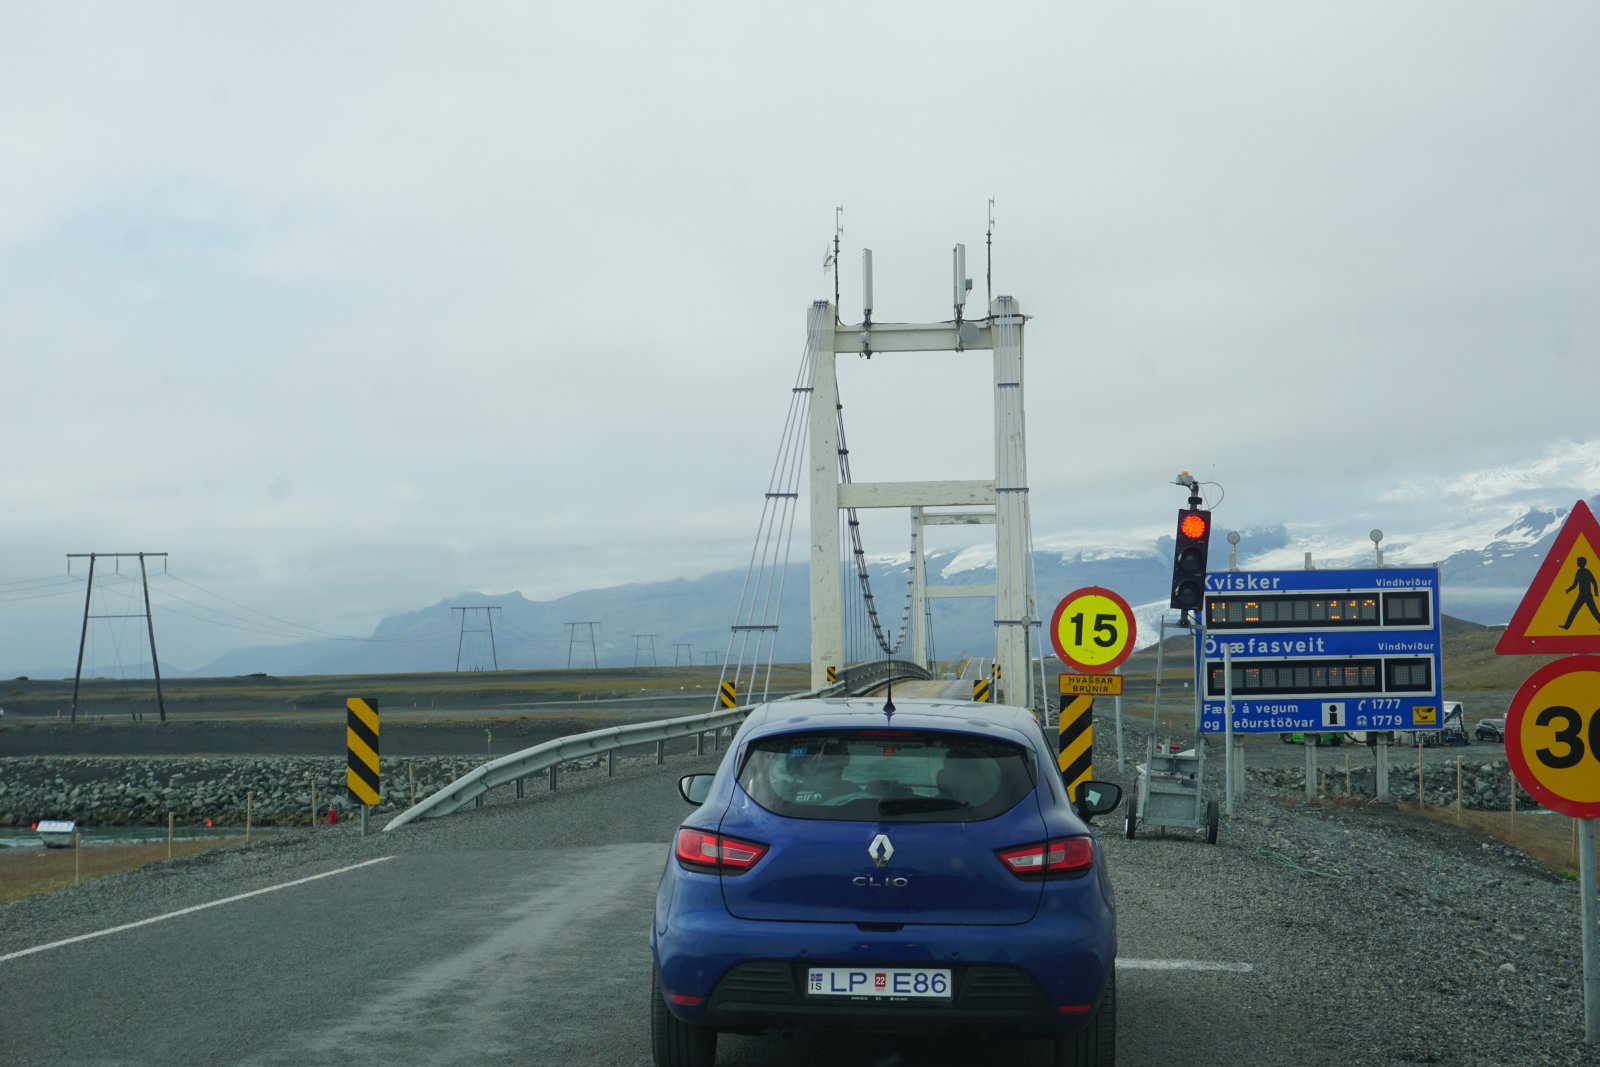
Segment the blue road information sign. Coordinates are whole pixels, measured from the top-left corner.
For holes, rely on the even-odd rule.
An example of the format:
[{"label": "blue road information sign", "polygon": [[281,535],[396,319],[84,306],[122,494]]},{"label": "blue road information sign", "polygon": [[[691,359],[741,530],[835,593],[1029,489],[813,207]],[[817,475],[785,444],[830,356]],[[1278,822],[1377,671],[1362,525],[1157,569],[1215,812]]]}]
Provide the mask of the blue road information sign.
[{"label": "blue road information sign", "polygon": [[1322,732],[1438,729],[1441,724],[1439,573],[1437,567],[1208,573],[1200,627],[1195,632],[1199,653],[1203,732],[1223,732],[1224,681],[1223,649],[1231,645],[1233,730],[1241,733]]}]

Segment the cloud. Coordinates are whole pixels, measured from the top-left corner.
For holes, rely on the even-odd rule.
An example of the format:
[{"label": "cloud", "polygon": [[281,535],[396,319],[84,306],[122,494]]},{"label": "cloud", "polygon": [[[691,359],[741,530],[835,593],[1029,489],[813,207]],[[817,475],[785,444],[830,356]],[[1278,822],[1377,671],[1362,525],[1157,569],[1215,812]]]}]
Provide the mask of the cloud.
[{"label": "cloud", "polygon": [[[874,248],[879,321],[947,319],[951,244],[966,242],[978,313],[989,295],[984,230],[994,197],[993,291],[1016,294],[1026,313],[1030,507],[1039,542],[1109,547],[1169,533],[1178,467],[1199,471],[1225,525],[1329,524],[1359,540],[1365,529],[1431,530],[1443,499],[1504,515],[1551,487],[1595,485],[1588,379],[1599,329],[1600,223],[1589,205],[1600,177],[1595,9],[1558,1],[1529,10],[1466,5],[1100,9],[1024,2],[984,16],[949,3],[917,11],[829,2],[790,12],[726,5],[689,9],[633,4],[442,9],[355,3],[310,13],[238,5],[10,9],[0,41],[0,116],[11,152],[0,174],[0,351],[12,404],[0,425],[16,577],[58,572],[66,551],[164,546],[184,573],[216,574],[238,600],[338,630],[463,589],[521,589],[532,596],[739,566],[747,556],[799,367],[808,302],[834,293],[817,264],[843,202],[842,318],[858,319],[860,248]],[[862,480],[992,477],[992,366],[972,353],[840,360],[851,462]],[[0,647],[71,648],[71,605],[47,626],[17,607],[0,611]],[[867,516],[868,551],[904,552],[904,515]]]}]

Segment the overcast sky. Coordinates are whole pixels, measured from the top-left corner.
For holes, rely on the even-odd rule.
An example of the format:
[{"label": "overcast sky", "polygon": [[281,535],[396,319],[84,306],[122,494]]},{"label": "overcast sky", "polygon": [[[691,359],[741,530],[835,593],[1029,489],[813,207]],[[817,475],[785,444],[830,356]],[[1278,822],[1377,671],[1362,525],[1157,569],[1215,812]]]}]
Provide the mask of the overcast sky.
[{"label": "overcast sky", "polygon": [[[821,266],[844,204],[843,317],[859,319],[859,249],[875,249],[876,321],[948,319],[950,246],[963,241],[981,314],[987,201],[994,198],[994,287],[1025,310],[1031,505],[1039,542],[1145,542],[1171,529],[1181,466],[1226,487],[1219,524],[1291,523],[1405,536],[1449,522],[1452,508],[1600,491],[1600,62],[1600,9],[1591,3],[697,4],[38,4],[0,0],[0,344],[5,515],[0,583],[0,673],[74,657],[84,592],[34,581],[64,573],[67,552],[169,551],[171,572],[241,604],[331,632],[365,635],[381,616],[473,590],[546,599],[586,588],[744,567],[805,339],[806,306],[834,288]],[[858,481],[992,476],[987,355],[841,358],[846,422]],[[174,636],[163,656],[193,666],[252,635],[213,628]],[[867,533],[871,549],[902,550],[905,519],[890,514]]]}]

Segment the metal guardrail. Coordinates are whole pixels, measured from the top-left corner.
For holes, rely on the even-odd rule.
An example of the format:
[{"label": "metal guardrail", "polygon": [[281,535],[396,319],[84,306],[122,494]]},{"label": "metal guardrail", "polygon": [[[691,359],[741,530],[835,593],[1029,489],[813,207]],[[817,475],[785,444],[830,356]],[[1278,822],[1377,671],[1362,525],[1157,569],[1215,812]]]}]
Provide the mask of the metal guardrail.
[{"label": "metal guardrail", "polygon": [[[705,714],[606,728],[552,740],[487,762],[394,817],[384,828],[385,832],[403,827],[415,819],[441,817],[480,800],[490,789],[513,783],[518,798],[523,796],[524,781],[535,774],[548,773],[550,789],[556,788],[558,765],[602,753],[607,755],[608,773],[613,772],[616,751],[655,743],[658,763],[664,762],[665,742],[686,737],[699,737],[698,751],[703,752],[704,736],[711,733],[714,745],[723,730],[739,726],[755,705],[749,705]],[[777,699],[790,700],[851,693],[863,687],[904,678],[931,679],[929,671],[909,661],[883,660],[844,669],[837,684],[815,692],[795,694]]]},{"label": "metal guardrail", "polygon": [[837,684],[824,692],[831,694],[838,691],[854,693],[873,685],[905,679],[927,680],[934,677],[929,670],[912,662],[892,659],[873,661],[846,668],[841,672]]},{"label": "metal guardrail", "polygon": [[418,818],[444,816],[478,800],[492,788],[513,783],[520,798],[525,778],[547,771],[551,789],[556,787],[557,768],[563,763],[603,753],[608,755],[608,770],[614,770],[615,753],[618,749],[657,744],[657,763],[664,762],[664,744],[670,740],[698,736],[702,752],[705,734],[719,736],[721,731],[739,725],[754,706],[746,706],[699,715],[613,727],[559,738],[487,762],[396,816],[385,827],[385,832],[397,829]]}]

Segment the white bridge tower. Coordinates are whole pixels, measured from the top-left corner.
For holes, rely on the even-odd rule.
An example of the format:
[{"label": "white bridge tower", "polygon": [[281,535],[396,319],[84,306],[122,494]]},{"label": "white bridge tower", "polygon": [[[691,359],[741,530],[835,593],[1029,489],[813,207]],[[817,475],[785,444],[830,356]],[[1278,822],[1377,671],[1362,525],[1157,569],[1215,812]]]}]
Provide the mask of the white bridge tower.
[{"label": "white bridge tower", "polygon": [[[843,599],[839,571],[841,551],[839,512],[845,509],[900,508],[911,509],[914,546],[910,657],[926,666],[925,596],[993,596],[996,662],[1006,703],[1031,706],[1038,683],[1031,668],[1034,615],[1023,396],[1023,315],[1014,297],[993,297],[985,319],[962,321],[961,310],[970,282],[964,278],[964,246],[955,249],[955,321],[925,324],[871,322],[871,250],[863,252],[866,317],[859,326],[839,323],[834,304],[819,300],[808,311],[808,353],[812,374],[809,416],[811,686],[819,689],[827,684],[827,667],[844,663]],[[862,483],[841,481],[836,358],[839,353],[876,355],[932,351],[992,352],[994,400],[994,478],[980,480]],[[922,526],[953,523],[994,525],[996,578],[994,585],[928,588],[924,580]],[[928,508],[962,508],[961,512],[928,512]]]}]

